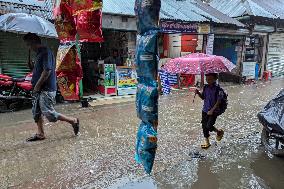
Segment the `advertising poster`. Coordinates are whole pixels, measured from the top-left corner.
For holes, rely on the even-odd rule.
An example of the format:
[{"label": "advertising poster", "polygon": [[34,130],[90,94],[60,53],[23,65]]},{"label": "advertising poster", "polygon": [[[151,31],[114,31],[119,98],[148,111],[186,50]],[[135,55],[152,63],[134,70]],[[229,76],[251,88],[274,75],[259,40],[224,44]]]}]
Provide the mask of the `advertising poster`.
[{"label": "advertising poster", "polygon": [[114,64],[105,64],[104,67],[105,72],[103,73],[105,74],[104,77],[104,86],[107,87],[112,87],[116,85],[115,81],[116,81],[115,73],[116,67]]},{"label": "advertising poster", "polygon": [[213,55],[214,47],[214,36],[215,38],[214,34],[209,34],[208,36],[208,40],[206,50],[206,54]]},{"label": "advertising poster", "polygon": [[246,77],[246,79],[255,79],[256,73],[256,62],[243,62],[243,70],[242,75]]},{"label": "advertising poster", "polygon": [[117,85],[118,95],[132,95],[136,94],[137,84],[138,83],[137,78],[137,74],[135,70],[136,69],[128,68],[119,68],[118,66],[117,71]]}]

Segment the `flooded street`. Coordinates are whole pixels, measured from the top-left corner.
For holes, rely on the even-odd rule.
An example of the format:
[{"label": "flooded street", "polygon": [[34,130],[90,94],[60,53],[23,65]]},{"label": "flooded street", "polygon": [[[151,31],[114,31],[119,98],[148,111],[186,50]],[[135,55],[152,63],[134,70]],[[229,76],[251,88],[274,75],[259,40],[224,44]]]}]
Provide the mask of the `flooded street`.
[{"label": "flooded street", "polygon": [[38,188],[118,189],[220,189],[241,189],[245,188],[262,189],[282,189],[284,185],[284,158],[278,158],[266,153],[261,145],[260,136],[262,128],[258,121],[256,115],[265,104],[284,87],[284,80],[276,80],[271,83],[261,83],[254,85],[224,87],[229,95],[229,107],[225,114],[218,118],[216,127],[225,129],[224,139],[220,142],[215,142],[215,135],[211,136],[212,146],[207,150],[200,150],[200,144],[203,139],[201,125],[201,114],[202,102],[198,98],[193,104],[193,93],[187,91],[177,92],[171,96],[161,97],[159,111],[160,121],[158,130],[159,134],[158,148],[152,176],[145,175],[142,167],[136,165],[134,160],[136,133],[139,121],[136,117],[135,106],[134,102],[105,106],[101,106],[85,109],[79,108],[79,104],[61,105],[57,107],[59,111],[79,117],[81,124],[81,135],[77,138],[73,136],[72,128],[64,123],[46,124],[47,139],[43,141],[34,143],[26,143],[25,139],[34,133],[36,129],[29,110],[6,114],[0,114],[0,175],[0,188],[13,188],[17,189]]}]

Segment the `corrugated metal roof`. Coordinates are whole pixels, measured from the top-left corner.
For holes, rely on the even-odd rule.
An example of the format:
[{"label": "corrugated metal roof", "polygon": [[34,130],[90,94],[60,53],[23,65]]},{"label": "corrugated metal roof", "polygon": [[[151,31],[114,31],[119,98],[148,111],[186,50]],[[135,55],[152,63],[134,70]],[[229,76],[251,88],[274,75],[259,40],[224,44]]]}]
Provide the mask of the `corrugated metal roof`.
[{"label": "corrugated metal roof", "polygon": [[[245,15],[258,16],[270,18],[276,18],[276,16],[274,15],[266,9],[267,8],[262,6],[257,2],[260,0],[212,0],[209,4],[221,12],[231,17],[240,17]],[[266,3],[271,3],[271,1],[265,0],[268,2]]]},{"label": "corrugated metal roof", "polygon": [[273,14],[277,17],[281,19],[284,19],[284,1],[282,0],[251,0],[267,10],[268,11]]},{"label": "corrugated metal roof", "polygon": [[210,13],[211,16],[213,16],[221,22],[224,23],[229,23],[234,24],[241,27],[244,27],[244,24],[243,24],[237,20],[230,17],[221,12],[207,4],[204,3],[199,0],[194,1],[196,2],[197,6],[198,7],[206,12]]},{"label": "corrugated metal roof", "polygon": [[43,0],[1,0],[1,2],[13,3],[17,4],[28,5],[35,6],[44,7],[45,3],[45,1]]},{"label": "corrugated metal roof", "polygon": [[[191,4],[191,0],[183,1],[163,0],[162,0],[161,11],[160,17],[163,19],[173,19],[186,21],[199,22],[207,22],[211,20],[205,17],[201,14],[200,15],[196,9],[195,5]],[[217,22],[217,20],[213,20],[216,22]]]},{"label": "corrugated metal roof", "polygon": [[103,13],[118,14],[126,15],[135,16],[134,10],[135,0],[107,0],[103,1]]},{"label": "corrugated metal roof", "polygon": [[[171,19],[187,21],[198,22],[208,22],[212,21],[216,23],[224,23],[233,24],[239,26],[245,26],[237,20],[231,18],[215,9],[203,3],[199,0],[187,0],[183,1],[169,0],[162,0],[160,15],[161,19]],[[134,9],[135,0],[108,0],[104,2],[103,13],[116,14],[128,15],[135,16]]]},{"label": "corrugated metal roof", "polygon": [[47,5],[44,3],[51,0],[45,0],[47,1],[41,0],[0,0],[0,8],[1,14],[10,13],[24,13],[33,14],[47,19],[51,19],[52,17],[52,7],[48,7],[44,6]]}]

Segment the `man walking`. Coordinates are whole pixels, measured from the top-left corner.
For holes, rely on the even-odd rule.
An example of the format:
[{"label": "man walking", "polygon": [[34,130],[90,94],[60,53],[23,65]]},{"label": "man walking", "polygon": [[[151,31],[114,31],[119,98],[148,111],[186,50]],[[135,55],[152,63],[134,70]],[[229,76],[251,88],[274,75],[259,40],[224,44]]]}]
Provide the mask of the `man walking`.
[{"label": "man walking", "polygon": [[68,122],[72,127],[76,136],[78,135],[79,131],[79,119],[77,118],[68,117],[62,114],[56,112],[54,108],[57,88],[55,66],[56,68],[55,58],[52,51],[47,47],[41,44],[41,38],[35,34],[29,33],[24,36],[23,39],[28,47],[36,53],[36,59],[34,63],[31,62],[30,57],[29,58],[28,66],[33,71],[32,81],[34,97],[32,111],[34,119],[37,125],[38,129],[37,133],[33,136],[27,139],[28,142],[31,142],[45,139],[45,135],[43,127],[43,115],[51,122],[57,122],[58,120]]}]

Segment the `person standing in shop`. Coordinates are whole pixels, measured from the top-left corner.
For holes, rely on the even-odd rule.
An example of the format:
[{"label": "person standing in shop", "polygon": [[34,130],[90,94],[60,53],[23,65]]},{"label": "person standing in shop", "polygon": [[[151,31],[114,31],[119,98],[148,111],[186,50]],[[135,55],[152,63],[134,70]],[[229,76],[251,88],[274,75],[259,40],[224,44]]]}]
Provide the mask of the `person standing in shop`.
[{"label": "person standing in shop", "polygon": [[123,66],[123,63],[121,57],[119,55],[119,51],[116,49],[115,48],[112,52],[112,56],[108,57],[105,61],[105,64],[115,64],[117,66]]}]

